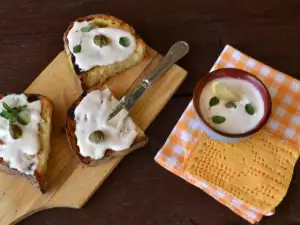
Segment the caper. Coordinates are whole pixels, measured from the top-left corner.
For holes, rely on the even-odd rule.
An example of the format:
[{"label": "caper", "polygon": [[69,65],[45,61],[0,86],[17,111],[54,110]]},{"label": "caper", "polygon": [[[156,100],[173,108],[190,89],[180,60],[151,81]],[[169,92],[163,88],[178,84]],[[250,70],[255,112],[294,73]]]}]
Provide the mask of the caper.
[{"label": "caper", "polygon": [[103,35],[96,35],[94,38],[94,43],[98,46],[100,47],[107,46],[110,42],[109,38]]},{"label": "caper", "polygon": [[93,132],[92,132],[89,137],[89,140],[92,142],[97,144],[97,143],[101,142],[104,138],[104,133],[102,131],[98,130],[97,130]]},{"label": "caper", "polygon": [[128,47],[130,45],[130,41],[128,37],[121,37],[119,40],[119,44],[123,46],[124,47]]},{"label": "caper", "polygon": [[9,128],[9,132],[10,134],[13,139],[17,139],[21,137],[22,135],[22,129],[16,124],[10,124]]}]

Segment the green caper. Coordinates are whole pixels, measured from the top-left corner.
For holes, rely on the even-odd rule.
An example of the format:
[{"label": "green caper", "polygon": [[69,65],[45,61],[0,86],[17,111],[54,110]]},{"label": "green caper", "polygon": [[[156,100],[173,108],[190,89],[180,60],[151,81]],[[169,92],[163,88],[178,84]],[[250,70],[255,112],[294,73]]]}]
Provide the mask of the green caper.
[{"label": "green caper", "polygon": [[102,131],[98,130],[97,130],[93,132],[92,132],[89,137],[89,140],[92,142],[97,144],[97,143],[101,142],[104,138],[104,133]]},{"label": "green caper", "polygon": [[121,37],[119,40],[119,44],[123,46],[124,47],[128,47],[130,45],[130,41],[128,37]]},{"label": "green caper", "polygon": [[13,139],[17,139],[21,137],[22,135],[22,129],[16,124],[10,124],[9,128],[9,132],[10,134]]},{"label": "green caper", "polygon": [[94,43],[98,46],[100,47],[107,46],[110,42],[109,38],[103,35],[96,35],[94,38]]}]

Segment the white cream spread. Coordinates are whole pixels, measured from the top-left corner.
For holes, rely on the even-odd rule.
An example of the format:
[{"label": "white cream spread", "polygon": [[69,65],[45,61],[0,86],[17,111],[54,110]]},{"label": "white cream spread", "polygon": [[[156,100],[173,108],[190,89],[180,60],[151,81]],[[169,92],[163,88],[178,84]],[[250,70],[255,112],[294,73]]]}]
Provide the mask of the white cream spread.
[{"label": "white cream spread", "polygon": [[[210,107],[209,103],[210,99],[214,96],[212,89],[212,81],[207,84],[203,89],[200,98],[200,110],[203,116],[208,123],[216,129],[223,132],[227,133],[236,134],[241,134],[249,131],[255,128],[260,121],[263,117],[264,113],[264,102],[262,97],[260,93],[253,84],[244,80],[240,79],[232,78],[219,78],[214,80],[225,85],[229,89],[238,94],[241,98],[239,102],[235,102],[237,108],[226,108],[225,104],[228,102],[221,99],[220,100],[219,104]],[[220,124],[216,124],[212,121],[212,117],[217,115],[225,117],[226,121]],[[246,111],[244,106],[249,103],[254,107],[255,111],[254,115],[249,115]]]},{"label": "white cream spread", "polygon": [[[113,98],[109,89],[106,89],[102,91],[96,90],[89,93],[81,100],[80,104],[76,107],[75,112],[76,127],[75,134],[77,138],[77,144],[80,150],[80,154],[85,157],[90,157],[97,160],[103,157],[107,149],[111,149],[115,151],[119,151],[124,150],[130,147],[137,135],[134,122],[128,117],[124,117],[124,114],[120,113],[110,121],[108,121],[109,115],[116,106],[118,102],[115,98]],[[99,143],[94,143],[89,140],[90,133],[100,129],[104,134],[104,139]]]},{"label": "white cream spread", "polygon": [[10,168],[16,169],[21,172],[25,174],[33,174],[38,164],[38,160],[37,155],[39,151],[40,147],[39,134],[39,124],[41,120],[41,103],[39,100],[29,103],[25,94],[15,95],[17,94],[11,94],[4,97],[0,100],[0,112],[4,111],[3,102],[4,102],[10,106],[11,108],[19,106],[27,105],[26,113],[27,113],[30,122],[25,126],[18,124],[22,131],[22,136],[18,139],[13,139],[9,132],[9,121],[1,116],[0,119],[0,138],[1,142],[0,147],[0,158],[7,162]]},{"label": "white cream spread", "polygon": [[[67,36],[69,49],[75,57],[75,62],[79,67],[82,71],[87,71],[96,66],[102,66],[111,64],[122,61],[129,57],[135,50],[136,45],[135,38],[127,31],[115,28],[103,27],[105,28],[95,28],[87,32],[82,32],[81,29],[89,26],[89,22],[85,21],[80,22],[74,22],[74,24]],[[94,37],[97,35],[103,35],[110,39],[109,45],[101,47],[97,46],[94,42]],[[125,47],[120,44],[119,41],[121,37],[127,37],[129,40],[129,46]],[[81,51],[75,54],[73,49],[77,44],[81,46]]]}]

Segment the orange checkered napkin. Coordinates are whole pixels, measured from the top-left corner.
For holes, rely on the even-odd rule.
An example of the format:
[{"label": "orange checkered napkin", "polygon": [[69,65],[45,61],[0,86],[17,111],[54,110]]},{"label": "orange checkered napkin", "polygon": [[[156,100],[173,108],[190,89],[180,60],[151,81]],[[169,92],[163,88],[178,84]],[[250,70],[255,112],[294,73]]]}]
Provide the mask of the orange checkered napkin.
[{"label": "orange checkered napkin", "polygon": [[[242,53],[228,44],[224,49],[211,70],[211,71],[222,68],[239,68],[248,71],[261,79],[268,88],[272,98],[273,107],[271,117],[266,127],[267,130],[284,139],[290,144],[300,145],[300,81],[297,80],[270,67]],[[194,148],[197,143],[202,132],[197,118],[191,102],[181,117],[171,133],[165,144],[155,157],[156,161],[165,168],[201,189],[245,219],[252,223],[256,223],[261,219],[264,214],[266,216],[274,214],[274,211],[266,213],[261,212],[260,210],[244,202],[220,188],[212,185],[205,181],[194,177],[184,172],[184,169],[190,153]]]}]

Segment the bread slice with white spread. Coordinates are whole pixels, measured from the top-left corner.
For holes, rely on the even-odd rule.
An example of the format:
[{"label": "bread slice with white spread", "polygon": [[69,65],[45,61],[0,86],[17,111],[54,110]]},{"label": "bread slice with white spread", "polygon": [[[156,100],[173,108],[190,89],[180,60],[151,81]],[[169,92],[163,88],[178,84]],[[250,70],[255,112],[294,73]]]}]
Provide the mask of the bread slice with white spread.
[{"label": "bread slice with white spread", "polygon": [[80,79],[83,89],[86,90],[96,84],[103,84],[105,80],[115,75],[128,69],[142,61],[145,55],[146,49],[146,45],[131,26],[121,20],[109,15],[97,14],[80,18],[71,23],[63,37],[65,49],[72,68]]},{"label": "bread slice with white spread", "polygon": [[109,115],[118,102],[108,88],[101,85],[97,85],[82,94],[73,104],[69,109],[66,124],[66,133],[70,148],[82,163],[90,165],[96,165],[119,155],[125,155],[145,145],[148,139],[144,133],[134,122],[130,117],[123,114],[122,112],[112,119],[108,120]]},{"label": "bread slice with white spread", "polygon": [[0,170],[8,174],[23,177],[30,181],[32,185],[40,189],[43,194],[46,188],[46,182],[45,177],[50,149],[51,119],[52,117],[53,104],[50,100],[43,96],[35,94],[10,94],[6,95],[0,94]]}]

